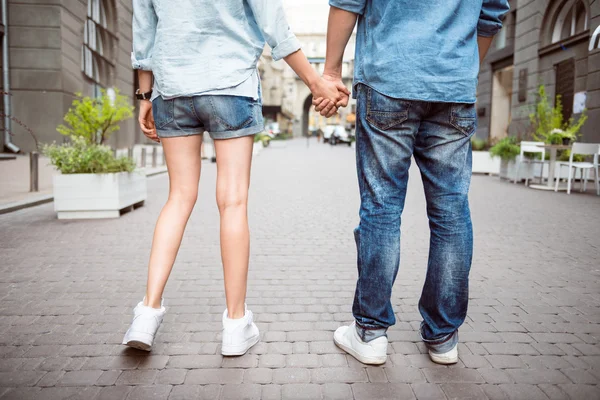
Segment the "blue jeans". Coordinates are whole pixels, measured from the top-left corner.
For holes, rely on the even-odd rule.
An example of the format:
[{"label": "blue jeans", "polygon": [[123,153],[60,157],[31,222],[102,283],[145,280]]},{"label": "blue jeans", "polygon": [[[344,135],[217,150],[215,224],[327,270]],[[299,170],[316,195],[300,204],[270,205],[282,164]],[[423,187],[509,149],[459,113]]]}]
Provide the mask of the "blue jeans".
[{"label": "blue jeans", "polygon": [[426,279],[419,304],[422,317],[421,336],[430,349],[437,352],[447,352],[458,340],[457,330],[465,320],[468,303],[468,281],[472,258],[473,238],[468,198],[472,160],[470,139],[476,130],[477,122],[474,104],[440,103],[395,99],[381,94],[366,85],[359,85],[357,89],[357,107],[356,146],[358,178],[361,198],[360,223],[355,232],[358,257],[358,279],[353,308],[359,334],[365,342],[386,334],[386,330],[396,322],[391,302],[392,288],[399,269],[401,215],[404,207],[411,156],[415,159],[420,170],[424,186],[430,230],[430,248]]}]

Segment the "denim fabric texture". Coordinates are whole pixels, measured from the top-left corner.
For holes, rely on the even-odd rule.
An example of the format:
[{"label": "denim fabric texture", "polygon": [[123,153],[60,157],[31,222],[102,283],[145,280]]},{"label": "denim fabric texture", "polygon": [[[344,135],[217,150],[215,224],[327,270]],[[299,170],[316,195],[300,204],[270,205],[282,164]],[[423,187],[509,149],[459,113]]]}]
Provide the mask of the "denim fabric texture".
[{"label": "denim fabric texture", "polygon": [[273,60],[278,60],[300,49],[300,43],[290,29],[280,0],[133,0],[133,43],[132,62],[133,68],[152,71],[155,79],[155,92],[166,98],[195,95],[213,90],[231,88],[247,80],[256,70],[257,62],[264,49],[265,41],[271,47]]},{"label": "denim fabric texture", "polygon": [[221,95],[204,95],[188,97],[178,97],[171,99],[165,99],[158,97],[152,101],[153,112],[158,136],[162,138],[196,135],[208,131],[212,139],[229,139],[252,135],[262,132],[264,128],[261,99],[256,100],[248,97]]},{"label": "denim fabric texture", "polygon": [[502,28],[502,18],[509,10],[508,0],[329,0],[330,5],[359,15],[356,43],[355,74],[355,84],[363,83],[388,96],[398,98],[436,102],[448,102],[475,103],[479,67],[477,36],[494,36]]},{"label": "denim fabric texture", "polygon": [[425,193],[430,231],[430,247],[426,278],[418,308],[423,318],[421,334],[425,342],[435,347],[454,335],[465,320],[468,303],[468,282],[473,250],[473,237],[468,198],[472,167],[471,138],[478,126],[474,104],[429,102],[396,99],[384,95],[365,85],[359,84],[357,90],[356,158],[361,201],[359,226],[355,230],[358,259],[358,279],[353,307],[353,312],[360,336],[369,340],[384,335],[387,328],[395,324],[396,320],[390,299],[400,263],[400,239],[401,217],[405,200],[411,156],[415,159],[420,171]]}]

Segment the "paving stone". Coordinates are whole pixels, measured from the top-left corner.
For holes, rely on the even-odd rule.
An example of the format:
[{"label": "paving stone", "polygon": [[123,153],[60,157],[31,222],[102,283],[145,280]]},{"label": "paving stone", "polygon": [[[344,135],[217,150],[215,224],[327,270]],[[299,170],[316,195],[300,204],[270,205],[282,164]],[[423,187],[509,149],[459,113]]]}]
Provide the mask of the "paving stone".
[{"label": "paving stone", "polygon": [[215,355],[183,355],[181,356],[170,356],[167,366],[170,368],[197,369],[198,368],[216,368],[220,367],[223,361],[223,357]]},{"label": "paving stone", "polygon": [[490,363],[493,368],[503,369],[510,368],[526,368],[526,364],[519,356],[503,355],[490,355],[484,357]]},{"label": "paving stone", "polygon": [[508,399],[508,395],[497,385],[487,384],[483,384],[485,385],[481,385],[481,388],[484,392],[488,398],[490,400],[506,400]]},{"label": "paving stone", "polygon": [[155,382],[159,384],[170,385],[179,385],[184,383],[188,370],[184,369],[166,369],[159,371],[158,375],[156,378]]},{"label": "paving stone", "polygon": [[253,368],[258,366],[258,355],[250,354],[246,354],[238,357],[224,357],[222,363],[222,368]]},{"label": "paving stone", "polygon": [[382,400],[395,400],[416,399],[410,386],[406,384],[392,383],[383,384],[383,383],[357,383],[352,385],[355,400],[371,400],[375,399]]},{"label": "paving stone", "polygon": [[563,391],[561,390],[559,386],[550,384],[540,384],[542,385],[538,385],[538,386],[550,400],[569,400],[569,396]]},{"label": "paving stone", "polygon": [[563,383],[570,383],[571,381],[563,374],[560,371],[547,369],[548,370],[520,369],[511,369],[506,371],[513,379],[517,383],[535,384],[552,383],[556,384]]},{"label": "paving stone", "polygon": [[447,398],[440,388],[440,385],[429,383],[414,383],[410,385],[417,399],[418,400],[443,400],[447,399]]},{"label": "paving stone", "polygon": [[281,392],[282,396],[282,400],[306,400],[321,399],[321,389],[319,385],[311,384],[289,384],[287,385],[283,385]]},{"label": "paving stone", "polygon": [[261,385],[255,384],[227,384],[223,386],[222,392],[221,399],[226,400],[261,400],[262,390]]},{"label": "paving stone", "polygon": [[184,385],[179,385],[173,387],[168,398],[170,400],[187,400],[191,399],[198,400],[214,400],[220,398],[221,389],[221,385],[190,385],[186,384]]},{"label": "paving stone", "polygon": [[242,383],[244,370],[240,369],[201,369],[197,370],[192,370],[188,372],[185,382],[186,386],[188,384],[194,385],[198,384],[202,385],[209,384],[237,384]]},{"label": "paving stone", "polygon": [[271,384],[273,377],[273,370],[268,368],[253,368],[245,370],[244,374],[243,383]]},{"label": "paving stone", "polygon": [[103,387],[100,391],[97,398],[94,400],[109,400],[126,399],[129,394],[135,387],[129,386],[109,386],[107,387]]},{"label": "paving stone", "polygon": [[538,351],[529,344],[511,343],[482,343],[482,345],[490,354],[495,355],[538,355]]},{"label": "paving stone", "polygon": [[[599,379],[588,372],[588,371],[580,369],[561,369],[560,372],[567,376],[573,383],[578,384],[592,384],[596,385],[600,384],[600,379]],[[552,383],[557,383],[556,381]]]},{"label": "paving stone", "polygon": [[122,372],[118,379],[116,383],[118,385],[148,385],[152,384],[155,380],[158,374],[158,370],[127,370]]},{"label": "paving stone", "polygon": [[324,367],[344,367],[348,366],[347,356],[343,354],[330,354],[328,355],[319,355],[320,364]]},{"label": "paving stone", "polygon": [[489,368],[481,368],[477,370],[487,383],[492,384],[510,383],[514,383],[513,378],[506,373],[506,370]]},{"label": "paving stone", "polygon": [[67,399],[80,400],[95,399],[102,389],[98,387],[51,387],[49,388],[42,388],[40,392],[36,396],[36,398],[47,400],[58,400]]},{"label": "paving stone", "polygon": [[286,367],[298,367],[311,368],[315,368],[319,366],[319,356],[315,354],[294,354],[286,356]]},{"label": "paving stone", "polygon": [[571,399],[596,399],[600,398],[600,387],[597,385],[590,385],[570,384],[558,385]]},{"label": "paving stone", "polygon": [[34,386],[46,373],[42,371],[15,371],[13,372],[0,372],[0,387]]},{"label": "paving stone", "polygon": [[310,382],[310,370],[303,368],[283,368],[281,369],[277,369],[273,371],[273,383],[278,384],[308,383]]},{"label": "paving stone", "polygon": [[411,367],[386,367],[385,372],[390,383],[416,383],[425,382],[425,378],[421,371],[417,368]]},{"label": "paving stone", "polygon": [[531,400],[547,400],[548,398],[543,391],[534,385],[520,384],[502,384],[500,386],[510,400],[520,400],[524,399]]},{"label": "paving stone", "polygon": [[491,366],[487,359],[485,357],[471,354],[462,354],[459,352],[460,359],[464,365],[468,368],[486,368]]},{"label": "paving stone", "polygon": [[451,384],[444,384],[440,386],[444,392],[449,400],[487,400],[487,397],[479,385],[472,384],[458,383]]},{"label": "paving stone", "polygon": [[350,385],[346,384],[334,383],[329,383],[321,386],[321,391],[323,400],[345,400],[353,398],[352,390]]},{"label": "paving stone", "polygon": [[65,372],[60,370],[58,371],[51,371],[47,373],[37,382],[36,386],[43,387],[51,387],[56,385],[60,379],[64,376]]},{"label": "paving stone", "polygon": [[557,356],[547,355],[540,356],[519,356],[529,368],[538,369],[568,369],[573,367],[565,358]]},{"label": "paving stone", "polygon": [[285,367],[286,363],[286,359],[285,355],[277,354],[266,354],[259,357],[259,367],[274,368],[281,368]]},{"label": "paving stone", "polygon": [[173,386],[167,385],[158,385],[156,384],[151,386],[136,386],[131,392],[127,398],[127,400],[167,400],[169,396]]},{"label": "paving stone", "polygon": [[99,377],[95,384],[95,385],[100,386],[110,386],[115,384],[119,376],[121,375],[122,371],[118,370],[114,370],[116,371],[103,371],[102,375]]},{"label": "paving stone", "polygon": [[433,383],[483,383],[485,382],[480,373],[476,370],[461,368],[426,368],[422,370],[428,382]]},{"label": "paving stone", "polygon": [[345,383],[364,382],[368,382],[367,374],[364,369],[336,367],[329,368],[311,369],[312,380],[311,381],[315,383]]},{"label": "paving stone", "polygon": [[372,383],[376,383],[380,382],[387,383],[388,379],[383,368],[381,367],[367,367],[366,369],[368,380],[368,381]]}]

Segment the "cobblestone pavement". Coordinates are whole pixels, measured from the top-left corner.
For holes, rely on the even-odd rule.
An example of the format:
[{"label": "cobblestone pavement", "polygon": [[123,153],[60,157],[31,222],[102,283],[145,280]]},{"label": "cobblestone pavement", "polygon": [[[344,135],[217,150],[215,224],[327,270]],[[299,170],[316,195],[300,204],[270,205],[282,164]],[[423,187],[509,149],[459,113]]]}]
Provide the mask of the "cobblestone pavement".
[{"label": "cobblestone pavement", "polygon": [[366,368],[334,347],[331,334],[340,323],[349,322],[356,271],[352,229],[357,223],[358,198],[352,149],[298,141],[273,144],[255,160],[251,198],[252,257],[248,304],[255,313],[263,340],[244,357],[223,359],[218,349],[224,300],[218,241],[218,217],[214,199],[215,164],[205,163],[198,207],[191,218],[181,251],[165,295],[169,309],[151,355],[126,348],[119,344],[130,320],[131,307],[142,298],[153,225],[167,195],[167,176],[150,178],[147,205],[114,221],[56,221],[51,204],[0,216],[0,399],[369,399],[600,399],[600,227],[598,223],[600,200],[597,196],[536,191],[486,176],[473,177],[472,204],[476,238],[469,315],[460,333],[460,363],[448,368],[430,363],[417,331],[420,321],[417,305],[426,266],[428,235],[424,199],[418,174],[412,174],[403,222],[402,264],[393,299],[399,322],[389,332],[389,361],[382,367]]}]

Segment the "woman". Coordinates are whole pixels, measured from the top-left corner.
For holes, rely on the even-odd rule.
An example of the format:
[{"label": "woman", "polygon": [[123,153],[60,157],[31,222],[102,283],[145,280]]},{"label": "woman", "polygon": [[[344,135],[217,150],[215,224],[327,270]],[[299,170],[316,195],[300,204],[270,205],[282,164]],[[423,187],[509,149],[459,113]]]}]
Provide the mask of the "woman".
[{"label": "woman", "polygon": [[280,0],[134,0],[132,65],[138,70],[140,86],[136,96],[141,99],[139,121],[142,130],[147,137],[163,144],[170,183],[169,197],[157,221],[149,263],[146,296],[135,308],[133,321],[122,344],[149,351],[166,310],[163,304],[162,295],[180,246],[185,227],[196,201],[200,174],[202,133],[207,130],[214,141],[217,158],[217,201],[220,214],[220,235],[227,307],[223,314],[222,355],[241,355],[259,341],[259,332],[253,321],[252,312],[245,307],[249,254],[249,233],[247,217],[247,204],[253,143],[253,135],[263,131],[263,124],[260,82],[256,66],[266,41],[271,47],[273,60],[284,59],[313,92],[314,97],[327,99],[328,112],[336,112],[335,104],[349,93],[345,87],[322,79],[310,65],[300,49],[300,44],[288,26]]}]

